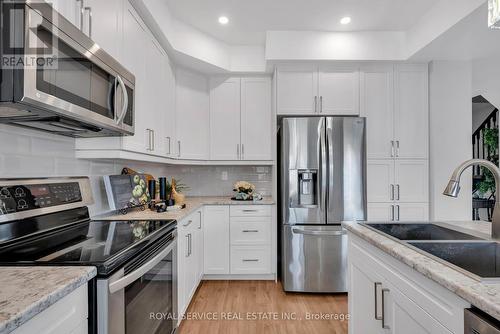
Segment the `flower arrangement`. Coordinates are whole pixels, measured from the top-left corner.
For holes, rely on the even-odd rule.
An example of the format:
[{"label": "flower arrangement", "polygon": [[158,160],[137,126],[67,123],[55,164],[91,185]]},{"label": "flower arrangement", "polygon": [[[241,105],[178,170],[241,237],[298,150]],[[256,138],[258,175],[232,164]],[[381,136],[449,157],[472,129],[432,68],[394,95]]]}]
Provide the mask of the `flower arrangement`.
[{"label": "flower arrangement", "polygon": [[232,190],[236,192],[235,199],[240,200],[250,200],[253,198],[253,194],[255,190],[255,185],[245,181],[240,181],[236,183],[235,183]]}]

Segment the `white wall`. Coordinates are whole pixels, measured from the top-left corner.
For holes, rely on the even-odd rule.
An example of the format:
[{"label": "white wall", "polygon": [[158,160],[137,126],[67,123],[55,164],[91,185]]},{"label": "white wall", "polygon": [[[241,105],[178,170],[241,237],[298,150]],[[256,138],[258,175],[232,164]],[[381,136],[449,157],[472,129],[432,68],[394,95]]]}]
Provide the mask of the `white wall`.
[{"label": "white wall", "polygon": [[464,173],[461,184],[462,189],[458,198],[452,198],[442,195],[444,189],[453,170],[462,162],[472,157],[472,146],[471,142],[472,130],[472,106],[470,93],[471,89],[471,62],[449,61],[437,61],[431,63],[430,71],[430,180],[431,220],[471,220],[472,213],[471,178],[470,170]]},{"label": "white wall", "polygon": [[496,107],[500,109],[500,66],[498,58],[489,58],[491,59],[474,60],[472,63],[472,96],[482,95],[484,97],[492,104]]}]

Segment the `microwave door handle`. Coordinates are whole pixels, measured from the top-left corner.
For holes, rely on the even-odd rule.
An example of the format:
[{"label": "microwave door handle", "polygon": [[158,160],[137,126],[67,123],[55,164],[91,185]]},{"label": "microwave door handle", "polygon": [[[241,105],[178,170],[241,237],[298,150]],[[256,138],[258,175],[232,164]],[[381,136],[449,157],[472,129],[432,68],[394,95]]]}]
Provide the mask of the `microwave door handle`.
[{"label": "microwave door handle", "polygon": [[117,76],[117,79],[120,86],[122,90],[124,99],[121,113],[119,117],[118,116],[117,124],[121,124],[122,123],[127,111],[129,102],[128,100],[128,96],[125,84],[120,76]]},{"label": "microwave door handle", "polygon": [[147,262],[142,266],[136,270],[129,274],[121,278],[116,281],[109,284],[109,290],[111,294],[115,293],[123,289],[131,284],[144,275],[152,269],[162,261],[169,253],[173,251],[176,246],[175,238],[174,241],[167,247],[153,258]]}]

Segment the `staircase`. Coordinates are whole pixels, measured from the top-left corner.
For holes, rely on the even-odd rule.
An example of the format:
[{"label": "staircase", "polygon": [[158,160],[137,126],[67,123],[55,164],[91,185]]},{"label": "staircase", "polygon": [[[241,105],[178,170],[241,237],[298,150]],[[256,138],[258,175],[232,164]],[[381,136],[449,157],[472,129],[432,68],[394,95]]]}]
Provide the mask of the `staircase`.
[{"label": "staircase", "polygon": [[[499,159],[498,161],[499,153],[498,149],[492,150],[485,142],[485,134],[491,129],[498,129],[499,111],[498,109],[494,109],[472,135],[473,155],[474,159],[484,159],[492,162],[498,165]],[[486,209],[487,211],[488,220],[491,221],[496,194],[494,192],[486,198],[479,198],[476,195],[473,199],[473,220],[480,220],[479,213],[479,209]],[[478,166],[473,166],[473,197],[478,192],[479,186],[485,179],[485,170]]]}]

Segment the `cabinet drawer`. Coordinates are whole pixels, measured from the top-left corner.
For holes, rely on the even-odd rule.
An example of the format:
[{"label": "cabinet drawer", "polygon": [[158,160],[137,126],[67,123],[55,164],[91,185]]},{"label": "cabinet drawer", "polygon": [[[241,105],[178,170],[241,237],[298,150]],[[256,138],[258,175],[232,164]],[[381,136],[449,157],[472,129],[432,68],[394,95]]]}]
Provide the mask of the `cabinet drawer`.
[{"label": "cabinet drawer", "polygon": [[269,218],[244,218],[232,218],[230,225],[230,229],[231,245],[266,245],[270,244],[271,228],[270,230],[271,222]]},{"label": "cabinet drawer", "polygon": [[178,224],[178,228],[179,232],[190,230],[198,229],[201,228],[201,209],[196,211],[187,217],[181,220]]},{"label": "cabinet drawer", "polygon": [[231,246],[231,274],[267,274],[271,272],[270,266],[271,250],[269,246]]},{"label": "cabinet drawer", "polygon": [[271,205],[235,205],[230,207],[230,216],[233,217],[271,217]]}]

